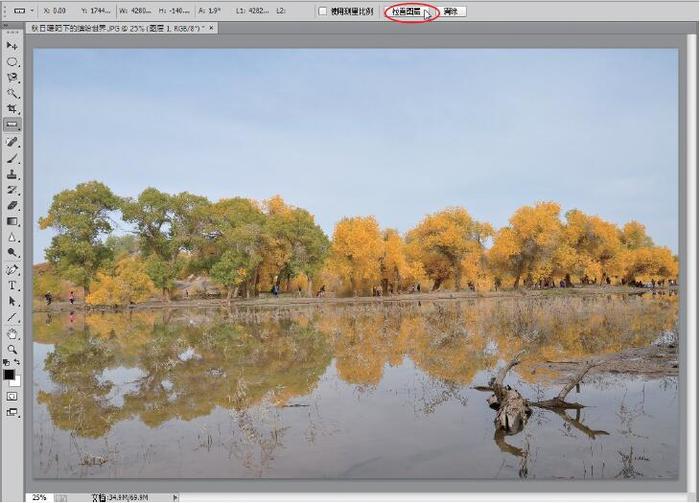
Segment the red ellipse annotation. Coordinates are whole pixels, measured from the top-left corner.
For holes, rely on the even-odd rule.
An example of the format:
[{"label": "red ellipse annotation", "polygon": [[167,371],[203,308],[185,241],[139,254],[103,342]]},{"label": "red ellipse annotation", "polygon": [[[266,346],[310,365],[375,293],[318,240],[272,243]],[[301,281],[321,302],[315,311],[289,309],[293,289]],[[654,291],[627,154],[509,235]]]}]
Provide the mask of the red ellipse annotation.
[{"label": "red ellipse annotation", "polygon": [[[384,11],[384,17],[396,23],[409,24],[416,24],[432,22],[433,21],[440,17],[441,13],[440,8],[429,3],[413,2],[403,2],[390,5]],[[392,8],[409,6],[414,7],[422,7],[430,9],[434,11],[434,15],[425,16],[417,19],[403,19],[390,15],[389,12]]]}]

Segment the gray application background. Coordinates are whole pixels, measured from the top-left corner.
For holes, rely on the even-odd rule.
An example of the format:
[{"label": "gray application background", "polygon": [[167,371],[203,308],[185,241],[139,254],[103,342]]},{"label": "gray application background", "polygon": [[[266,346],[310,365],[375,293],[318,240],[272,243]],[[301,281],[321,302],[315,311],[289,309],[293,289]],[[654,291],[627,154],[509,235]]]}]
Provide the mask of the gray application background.
[{"label": "gray application background", "polygon": [[[33,49],[46,48],[418,48],[676,48],[678,57],[679,252],[681,276],[686,274],[686,248],[685,217],[688,203],[685,190],[686,172],[686,34],[698,34],[698,24],[689,22],[603,22],[527,23],[505,22],[440,23],[413,26],[389,25],[382,23],[219,23],[219,35],[94,36],[90,35],[26,35],[25,83],[32,84]],[[686,430],[680,424],[680,479],[673,481],[502,481],[480,480],[298,480],[144,479],[58,480],[33,478],[31,456],[24,457],[25,492],[75,493],[108,492],[262,492],[281,491],[356,492],[571,492],[686,492]],[[28,188],[33,186],[32,92],[27,92],[25,110],[25,181]],[[687,283],[681,280],[680,296],[681,355],[686,349]],[[31,324],[25,326],[24,353],[26,362],[25,383],[32,383],[32,349]],[[684,422],[686,415],[686,391],[687,368],[681,364],[679,379],[680,411],[679,420]],[[25,452],[32,453],[32,411],[30,405],[25,412]],[[26,256],[24,283],[26,298],[32,298],[32,265],[36,258]],[[32,192],[28,190],[25,196],[25,228],[32,229],[34,223]],[[32,387],[27,385],[24,390],[24,404],[33,404]],[[25,249],[28,254],[34,248],[31,232],[26,238]],[[31,303],[25,303],[25,320],[32,320]],[[80,124],[73,124],[66,118],[67,124],[80,135]],[[6,28],[25,27],[20,23],[7,23]]]}]

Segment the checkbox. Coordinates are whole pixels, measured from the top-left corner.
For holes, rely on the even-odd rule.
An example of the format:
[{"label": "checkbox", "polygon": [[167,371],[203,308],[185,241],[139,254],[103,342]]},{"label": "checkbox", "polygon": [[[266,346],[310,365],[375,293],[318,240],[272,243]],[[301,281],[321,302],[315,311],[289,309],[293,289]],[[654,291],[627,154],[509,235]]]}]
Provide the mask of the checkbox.
[{"label": "checkbox", "polygon": [[319,7],[318,10],[318,15],[321,16],[326,16],[327,14],[327,7]]}]

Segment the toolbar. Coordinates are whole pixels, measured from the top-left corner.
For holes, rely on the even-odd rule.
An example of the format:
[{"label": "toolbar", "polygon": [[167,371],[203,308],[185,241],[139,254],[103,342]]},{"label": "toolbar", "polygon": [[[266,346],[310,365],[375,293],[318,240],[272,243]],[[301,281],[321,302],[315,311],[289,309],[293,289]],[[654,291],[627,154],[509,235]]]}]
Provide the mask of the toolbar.
[{"label": "toolbar", "polygon": [[23,256],[24,228],[23,221],[24,199],[24,151],[23,130],[24,110],[24,76],[23,31],[16,29],[3,29],[1,39],[1,73],[2,139],[0,160],[2,164],[2,218],[0,235],[2,240],[2,292],[1,296],[2,336],[1,354],[2,358],[2,380],[0,402],[2,406],[2,494],[3,500],[17,499],[23,492],[21,454],[23,450],[23,436],[22,421],[24,405],[23,389],[26,384],[23,380]]},{"label": "toolbar", "polygon": [[392,2],[354,0],[302,1],[265,0],[254,2],[243,0],[213,2],[159,1],[142,2],[120,1],[3,2],[2,15],[3,21],[45,22],[49,23],[74,22],[192,22],[267,21],[364,21],[391,22],[409,24],[414,23],[474,21],[698,21],[697,2],[680,0],[639,1],[627,0],[598,2],[592,1],[540,1],[528,0],[482,1]]}]

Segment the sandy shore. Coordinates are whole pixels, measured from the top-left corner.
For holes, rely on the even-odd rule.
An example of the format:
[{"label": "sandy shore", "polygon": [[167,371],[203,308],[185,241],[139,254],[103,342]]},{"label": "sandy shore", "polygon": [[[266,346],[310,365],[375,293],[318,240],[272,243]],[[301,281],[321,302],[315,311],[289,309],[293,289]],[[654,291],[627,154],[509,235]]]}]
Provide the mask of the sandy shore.
[{"label": "sandy shore", "polygon": [[[237,298],[229,302],[221,298],[162,301],[151,301],[128,306],[113,307],[107,306],[90,306],[78,301],[72,305],[67,302],[55,302],[48,306],[35,300],[33,312],[53,312],[86,310],[101,311],[147,310],[169,308],[190,308],[223,307],[231,306],[235,307],[266,308],[317,305],[359,305],[366,304],[426,301],[443,301],[469,299],[542,297],[623,294],[641,294],[653,291],[650,289],[623,287],[592,287],[556,288],[541,290],[529,289],[482,292],[463,291],[459,292],[443,291],[414,294],[389,295],[381,297],[345,297],[339,298],[328,296],[323,298],[309,297],[299,297],[293,294],[282,294],[276,298],[267,293],[256,298],[246,299]],[[676,289],[653,289],[657,293],[675,293]]]}]

